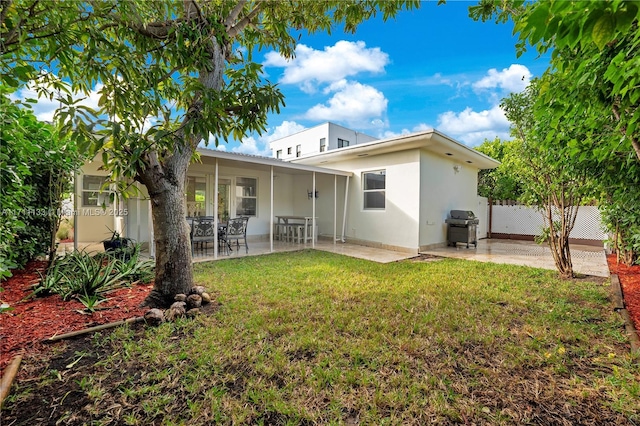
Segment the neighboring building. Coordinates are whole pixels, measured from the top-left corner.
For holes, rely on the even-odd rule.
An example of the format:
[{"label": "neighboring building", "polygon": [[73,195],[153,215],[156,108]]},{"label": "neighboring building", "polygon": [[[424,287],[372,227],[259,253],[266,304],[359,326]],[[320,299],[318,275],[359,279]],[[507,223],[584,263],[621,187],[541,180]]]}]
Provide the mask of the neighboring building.
[{"label": "neighboring building", "polygon": [[301,157],[356,145],[376,140],[377,138],[328,122],[317,126],[271,142],[270,147],[274,158],[280,159],[288,161]]},{"label": "neighboring building", "polygon": [[[250,217],[247,234],[250,239],[272,239],[276,215],[317,216],[314,226],[320,237],[412,253],[446,244],[446,219],[451,209],[472,210],[484,220],[482,211],[478,211],[477,184],[478,170],[498,167],[498,162],[435,130],[431,130],[380,140],[328,123],[321,125],[272,142],[274,158],[281,152],[280,159],[252,156],[205,149],[199,149],[201,162],[191,164],[188,175],[186,200],[190,216],[216,216],[222,221],[229,217],[245,215]],[[110,210],[115,216],[80,214],[76,235],[80,242],[97,241],[108,237],[110,229],[122,230],[124,234],[141,242],[153,241],[153,233],[150,225],[149,202],[142,191],[140,197],[127,200]],[[96,192],[102,173],[95,162],[84,165],[76,190],[78,207],[94,211],[102,196]]]}]

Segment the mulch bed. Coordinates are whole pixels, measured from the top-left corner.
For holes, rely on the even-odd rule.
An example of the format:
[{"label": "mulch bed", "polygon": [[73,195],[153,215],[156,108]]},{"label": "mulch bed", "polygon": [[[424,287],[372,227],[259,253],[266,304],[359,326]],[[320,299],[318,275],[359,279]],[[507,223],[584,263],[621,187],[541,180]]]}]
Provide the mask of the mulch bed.
[{"label": "mulch bed", "polygon": [[83,311],[84,307],[80,302],[73,300],[64,302],[58,295],[34,298],[32,287],[40,278],[38,271],[42,272],[46,266],[46,262],[31,261],[27,264],[24,270],[13,271],[13,276],[0,284],[3,290],[0,294],[0,300],[11,305],[11,310],[0,314],[1,327],[0,332],[0,370],[3,370],[16,354],[27,350],[30,354],[44,350],[46,346],[41,342],[53,336],[143,315],[146,310],[138,306],[152,289],[152,284],[135,285],[131,288],[125,288],[110,292],[107,296],[108,300],[97,306],[96,312],[88,313]]},{"label": "mulch bed", "polygon": [[635,265],[630,267],[617,262],[616,255],[612,254],[607,256],[610,273],[618,275],[620,281],[624,299],[625,306],[634,324],[636,331],[640,331],[640,265]]}]

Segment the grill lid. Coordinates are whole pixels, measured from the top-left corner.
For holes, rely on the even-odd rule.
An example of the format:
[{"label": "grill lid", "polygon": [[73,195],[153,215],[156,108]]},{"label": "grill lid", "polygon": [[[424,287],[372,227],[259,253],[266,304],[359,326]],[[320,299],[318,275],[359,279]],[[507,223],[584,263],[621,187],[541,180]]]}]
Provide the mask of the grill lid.
[{"label": "grill lid", "polygon": [[461,225],[465,226],[473,224],[479,224],[479,219],[477,219],[472,211],[458,210],[450,210],[450,218],[446,219],[445,223],[452,225]]},{"label": "grill lid", "polygon": [[451,209],[450,214],[451,219],[455,219],[472,220],[476,218],[475,214],[471,211],[461,210],[452,210]]}]

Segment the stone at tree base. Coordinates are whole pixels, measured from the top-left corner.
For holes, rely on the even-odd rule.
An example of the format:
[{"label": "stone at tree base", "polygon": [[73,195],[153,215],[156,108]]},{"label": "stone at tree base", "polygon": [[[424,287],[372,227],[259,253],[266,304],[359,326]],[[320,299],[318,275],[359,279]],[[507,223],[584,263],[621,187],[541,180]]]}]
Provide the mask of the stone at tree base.
[{"label": "stone at tree base", "polygon": [[185,311],[186,309],[187,303],[183,301],[176,301],[178,302],[174,302],[170,307],[170,309],[175,309]]},{"label": "stone at tree base", "polygon": [[164,313],[159,309],[156,308],[148,310],[144,315],[144,318],[147,323],[153,326],[157,326],[163,322],[165,318]]},{"label": "stone at tree base", "polygon": [[189,309],[196,308],[200,308],[202,304],[202,297],[197,294],[192,294],[187,297],[187,306]]},{"label": "stone at tree base", "polygon": [[193,309],[189,309],[186,313],[186,316],[189,318],[193,318],[200,314],[200,309],[198,308],[191,308]]},{"label": "stone at tree base", "polygon": [[203,305],[211,302],[211,297],[208,292],[203,292],[201,295]]},{"label": "stone at tree base", "polygon": [[178,294],[174,296],[174,301],[179,302],[185,302],[187,298],[187,295],[183,294]]},{"label": "stone at tree base", "polygon": [[193,294],[202,295],[206,290],[204,286],[195,286],[191,289],[190,294]]},{"label": "stone at tree base", "polygon": [[178,318],[184,317],[186,312],[184,308],[180,308],[176,307],[177,308],[170,308],[165,311],[164,314],[167,321],[173,321]]}]

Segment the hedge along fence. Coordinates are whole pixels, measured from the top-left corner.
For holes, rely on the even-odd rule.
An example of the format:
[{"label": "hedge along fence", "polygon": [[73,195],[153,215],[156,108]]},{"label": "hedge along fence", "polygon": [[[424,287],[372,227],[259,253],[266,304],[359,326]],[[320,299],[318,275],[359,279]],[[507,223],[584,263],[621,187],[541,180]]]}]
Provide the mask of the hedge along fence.
[{"label": "hedge along fence", "polygon": [[[492,238],[498,238],[528,240],[532,240],[537,236],[541,235],[542,231],[545,226],[544,219],[541,211],[535,207],[531,207],[520,205],[491,205],[490,210],[490,227],[488,231]],[[602,245],[609,237],[605,231],[600,212],[596,206],[579,206],[575,225],[570,234],[570,242],[592,245]]]},{"label": "hedge along fence", "polygon": [[59,223],[61,202],[64,193],[69,190],[72,172],[79,167],[80,159],[74,143],[59,139],[53,126],[38,120],[31,110],[19,101],[14,102],[9,97],[9,89],[0,87],[0,123],[3,131],[0,146],[0,234],[0,281],[10,275],[10,269],[19,268],[25,265],[27,261],[41,255],[48,255],[51,260],[55,251],[55,235]]}]

